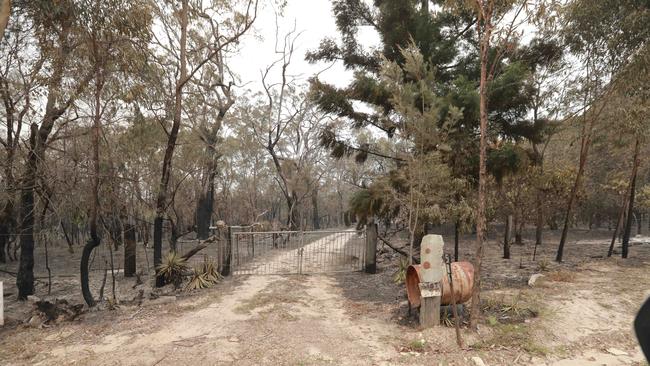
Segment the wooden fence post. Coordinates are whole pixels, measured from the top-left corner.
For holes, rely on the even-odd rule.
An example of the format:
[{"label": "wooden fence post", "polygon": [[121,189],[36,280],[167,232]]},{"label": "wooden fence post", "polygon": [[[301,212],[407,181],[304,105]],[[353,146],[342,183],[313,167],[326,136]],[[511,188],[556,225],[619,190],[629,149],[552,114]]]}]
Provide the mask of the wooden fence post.
[{"label": "wooden fence post", "polygon": [[232,230],[231,226],[228,226],[226,242],[226,246],[224,252],[225,252],[224,265],[222,276],[227,276],[231,274],[231,270],[232,250]]},{"label": "wooden fence post", "polygon": [[0,281],[0,327],[4,326],[4,305],[3,301],[4,297],[3,283],[4,282]]},{"label": "wooden fence post", "polygon": [[420,323],[423,328],[428,328],[440,325],[440,310],[442,290],[441,292],[441,284],[444,268],[443,255],[443,249],[444,243],[441,235],[425,235],[422,241],[421,248],[421,259],[422,265],[420,275],[421,276],[420,289],[422,297],[422,301],[420,309]]},{"label": "wooden fence post", "polygon": [[376,274],[376,253],[378,237],[377,224],[374,222],[370,222],[366,227],[366,242],[365,265],[365,273]]}]

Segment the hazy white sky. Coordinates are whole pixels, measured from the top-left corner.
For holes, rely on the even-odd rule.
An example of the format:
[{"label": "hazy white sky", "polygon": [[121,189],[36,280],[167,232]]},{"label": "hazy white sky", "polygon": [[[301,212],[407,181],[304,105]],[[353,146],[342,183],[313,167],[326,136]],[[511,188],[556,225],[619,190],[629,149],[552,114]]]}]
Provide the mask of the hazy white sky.
[{"label": "hazy white sky", "polygon": [[[313,65],[304,60],[304,56],[307,51],[315,49],[324,37],[338,37],[330,0],[289,0],[282,16],[278,18],[279,27],[280,47],[285,34],[293,29],[295,24],[296,32],[300,34],[295,44],[295,53],[288,72],[306,82],[308,78],[329,66],[326,62]],[[276,29],[276,20],[274,12],[269,0],[262,0],[263,6],[260,10],[255,25],[255,37],[249,35],[240,46],[240,53],[232,59],[233,68],[247,88],[256,91],[261,90],[261,71],[281,56],[275,53]],[[347,84],[351,77],[351,73],[345,71],[342,65],[336,64],[321,75],[322,80],[341,86]],[[364,45],[371,47],[378,44],[378,36],[370,30],[361,34],[364,40]],[[280,71],[276,69],[274,75],[276,81]]]}]

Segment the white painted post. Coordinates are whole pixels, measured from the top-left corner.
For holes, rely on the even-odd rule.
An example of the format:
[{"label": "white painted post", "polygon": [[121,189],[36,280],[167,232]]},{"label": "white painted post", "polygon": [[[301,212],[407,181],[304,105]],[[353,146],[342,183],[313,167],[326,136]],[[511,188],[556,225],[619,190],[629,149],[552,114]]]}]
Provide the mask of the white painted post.
[{"label": "white painted post", "polygon": [[4,307],[3,300],[4,298],[3,283],[4,282],[0,281],[0,327],[4,325]]},{"label": "white painted post", "polygon": [[444,244],[442,236],[438,235],[427,235],[422,239],[421,252],[420,288],[422,299],[422,303],[420,309],[420,323],[422,327],[428,328],[440,324],[440,304],[442,292],[441,285],[444,267],[443,256],[443,248]]}]

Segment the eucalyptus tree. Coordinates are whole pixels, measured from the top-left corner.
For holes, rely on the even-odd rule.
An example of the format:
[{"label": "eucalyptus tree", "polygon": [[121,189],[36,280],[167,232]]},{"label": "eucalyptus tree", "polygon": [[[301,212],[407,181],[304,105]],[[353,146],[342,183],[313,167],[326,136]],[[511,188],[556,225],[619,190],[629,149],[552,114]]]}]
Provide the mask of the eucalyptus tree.
[{"label": "eucalyptus tree", "polygon": [[[132,68],[138,69],[138,62],[130,62],[130,60],[142,59],[141,50],[147,45],[151,20],[147,1],[133,1],[126,3],[116,0],[111,1],[96,1],[89,3],[87,9],[89,16],[87,27],[87,57],[93,69],[92,118],[92,182],[89,217],[90,238],[84,247],[80,263],[81,286],[84,299],[90,307],[96,304],[89,287],[89,261],[93,250],[101,244],[101,226],[107,227],[107,218],[101,216],[100,192],[102,183],[102,176],[109,176],[101,170],[100,152],[102,128],[102,120],[107,118],[107,110],[111,108],[115,98],[106,94],[106,86],[114,88],[108,92],[115,93],[121,89],[114,83],[124,82],[125,78],[118,78],[116,74]],[[109,183],[112,187],[119,182],[114,175]],[[134,255],[134,248],[128,248],[128,255]]]},{"label": "eucalyptus tree", "polygon": [[629,242],[631,234],[631,229],[635,215],[635,200],[638,183],[639,170],[642,164],[642,156],[641,147],[646,142],[650,132],[648,124],[645,120],[650,107],[649,98],[650,94],[648,66],[650,59],[650,47],[645,45],[616,77],[625,80],[610,99],[602,117],[618,127],[618,131],[625,134],[625,143],[631,145],[631,166],[629,179],[609,250],[607,256],[613,255],[614,241],[622,225],[623,229],[622,250],[621,254],[623,258],[627,258],[629,253]]},{"label": "eucalyptus tree", "polygon": [[[47,142],[56,122],[60,120],[83,92],[95,75],[94,71],[86,66],[80,53],[86,44],[88,9],[84,9],[83,4],[70,0],[55,2],[35,2],[25,3],[22,10],[34,24],[34,30],[39,52],[46,58],[46,62],[50,65],[41,77],[45,79],[43,91],[44,95],[44,110],[39,122],[32,122],[29,128],[28,150],[22,180],[20,203],[21,208],[20,217],[20,262],[17,276],[18,298],[23,299],[34,293],[34,250],[35,196],[41,164],[45,161]],[[74,74],[74,79],[67,80]]]},{"label": "eucalyptus tree", "polygon": [[[625,83],[625,79],[619,77],[619,73],[647,47],[647,40],[650,36],[650,29],[646,26],[650,20],[650,8],[647,3],[634,0],[618,1],[608,0],[595,3],[582,0],[575,0],[567,4],[560,12],[564,25],[562,31],[565,42],[575,57],[577,65],[585,72],[577,73],[576,80],[570,81],[575,85],[576,105],[573,112],[581,126],[579,162],[571,194],[567,203],[563,228],[555,260],[561,263],[578,191],[581,187],[594,134],[594,129],[608,103],[607,98]],[[595,23],[593,19],[602,19]]]},{"label": "eucalyptus tree", "polygon": [[[29,113],[34,109],[33,94],[42,85],[38,77],[45,61],[44,56],[34,47],[27,46],[28,42],[34,39],[35,31],[33,22],[25,16],[15,15],[13,20],[7,31],[6,36],[0,43],[0,59],[2,63],[2,68],[0,72],[0,97],[3,103],[3,123],[6,134],[0,138],[0,143],[4,149],[2,209],[0,216],[0,262],[6,262],[5,250],[12,239],[18,224],[17,215],[17,195],[19,183],[16,178],[16,170],[18,169],[22,126],[29,122]],[[10,259],[15,259],[8,253]]]},{"label": "eucalyptus tree", "polygon": [[[223,16],[224,11],[236,14],[237,10],[244,2],[240,1],[207,3],[201,2],[194,4],[190,10],[191,14],[196,14],[195,31],[189,33],[191,43],[197,45],[212,45],[213,53],[197,73],[195,78],[191,78],[187,87],[188,103],[194,106],[186,111],[193,131],[205,146],[204,154],[201,158],[200,186],[197,192],[196,215],[196,230],[199,239],[207,239],[214,208],[215,184],[219,154],[219,145],[222,140],[222,131],[228,113],[236,101],[235,89],[240,80],[231,68],[232,58],[238,51],[238,39],[248,31],[246,22],[236,18],[228,19]],[[205,59],[205,52],[192,52],[189,56],[190,62],[198,64]],[[247,5],[254,5],[251,1]],[[249,24],[255,19],[251,18]]]},{"label": "eucalyptus tree", "polygon": [[[264,82],[266,97],[266,101],[258,100],[252,114],[246,117],[250,123],[249,127],[257,142],[266,152],[275,172],[275,180],[285,200],[287,211],[286,226],[292,230],[298,230],[302,225],[302,218],[300,214],[300,206],[304,200],[312,195],[325,171],[322,164],[322,151],[319,141],[319,134],[322,128],[325,117],[296,86],[283,82],[272,86],[265,77]],[[285,73],[288,59],[282,68],[282,80],[287,80]]]},{"label": "eucalyptus tree", "polygon": [[476,228],[477,238],[474,258],[475,280],[472,295],[472,304],[470,322],[470,327],[476,328],[481,311],[480,304],[481,268],[487,225],[486,208],[488,169],[488,142],[490,131],[499,131],[508,135],[518,135],[516,119],[509,118],[510,114],[521,115],[528,100],[527,95],[517,88],[509,88],[510,85],[521,85],[522,74],[520,70],[524,66],[516,62],[510,63],[506,61],[517,47],[518,39],[518,28],[528,20],[527,1],[472,0],[453,4],[446,4],[460,14],[469,12],[475,16],[475,35],[476,55],[478,59],[478,138],[479,142],[478,161],[478,188],[476,212]]},{"label": "eucalyptus tree", "polygon": [[[257,16],[258,0],[211,1],[207,2],[199,1],[181,0],[179,5],[173,2],[157,3],[154,12],[157,22],[158,31],[154,32],[151,52],[161,70],[158,80],[159,95],[160,99],[154,102],[151,112],[163,111],[156,115],[167,136],[167,140],[157,192],[153,239],[154,247],[154,264],[156,268],[162,263],[162,248],[163,224],[168,215],[168,208],[173,205],[173,196],[170,197],[169,186],[172,173],[172,161],[183,119],[184,94],[188,86],[198,75],[205,65],[218,58],[226,47],[239,41],[242,36],[250,30]],[[209,32],[209,36],[197,38],[190,36],[195,33]],[[162,276],[156,276],[156,286],[165,285]]]},{"label": "eucalyptus tree", "polygon": [[275,179],[286,203],[287,211],[286,226],[292,230],[297,230],[301,227],[300,206],[303,200],[313,194],[314,190],[323,173],[319,166],[320,160],[318,138],[326,115],[318,110],[301,88],[299,79],[289,73],[295,53],[295,43],[299,35],[294,28],[281,39],[276,39],[275,60],[261,71],[261,81],[263,92],[255,96],[248,114],[243,117],[258,143],[267,153],[273,165],[276,175]]}]

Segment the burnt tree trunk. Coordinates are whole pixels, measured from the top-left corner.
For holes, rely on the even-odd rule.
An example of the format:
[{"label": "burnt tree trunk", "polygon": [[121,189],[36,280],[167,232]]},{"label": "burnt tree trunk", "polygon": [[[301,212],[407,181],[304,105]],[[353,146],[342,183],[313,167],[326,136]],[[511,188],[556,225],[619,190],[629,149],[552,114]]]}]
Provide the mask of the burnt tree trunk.
[{"label": "burnt tree trunk", "polygon": [[629,253],[629,242],[631,234],[631,230],[633,222],[635,193],[636,187],[636,183],[638,172],[638,168],[640,164],[639,154],[640,146],[640,142],[638,136],[635,143],[635,148],[634,152],[632,173],[630,180],[630,187],[627,211],[627,221],[623,238],[622,247],[622,258],[627,258]]},{"label": "burnt tree trunk", "polygon": [[230,101],[221,107],[217,119],[217,120],[211,128],[204,127],[203,131],[204,139],[207,143],[206,149],[207,161],[204,174],[205,179],[197,204],[196,217],[197,235],[199,239],[204,240],[208,239],[210,232],[210,226],[214,209],[215,183],[217,172],[217,161],[219,157],[216,146],[219,140],[218,135],[221,128],[223,119],[227,111],[233,103]]},{"label": "burnt tree trunk", "polygon": [[8,247],[10,236],[16,226],[14,201],[16,188],[13,170],[14,156],[17,146],[16,144],[18,140],[13,138],[13,117],[9,117],[9,113],[13,113],[12,108],[8,108],[7,113],[7,130],[5,172],[5,190],[7,197],[2,213],[0,213],[0,263],[6,263],[6,251],[10,249]]},{"label": "burnt tree trunk", "polygon": [[460,223],[458,220],[455,222],[454,229],[454,258],[455,262],[458,262],[459,258],[459,243],[460,227]]},{"label": "burnt tree trunk", "polygon": [[6,253],[8,249],[9,238],[11,233],[12,228],[15,227],[14,212],[13,202],[9,199],[5,205],[4,209],[0,215],[0,263],[6,263],[7,258]]},{"label": "burnt tree trunk", "polygon": [[542,202],[541,192],[538,192],[536,199],[536,217],[535,240],[535,246],[538,246],[542,244],[543,236],[544,217],[543,206],[543,200]]},{"label": "burnt tree trunk", "polygon": [[580,187],[584,173],[589,149],[589,137],[583,136],[579,163],[579,167],[567,204],[561,237],[556,256],[556,261],[561,262],[563,258],[564,249],[567,238],[569,228],[571,223],[571,219],[578,191]]},{"label": "burnt tree trunk", "polygon": [[168,203],[167,192],[171,174],[172,164],[172,160],[180,127],[182,114],[182,93],[184,84],[187,82],[187,59],[186,55],[187,41],[188,11],[188,0],[183,0],[181,9],[179,14],[180,18],[180,73],[176,83],[174,94],[174,113],[172,123],[172,127],[168,134],[168,139],[162,166],[162,171],[156,203],[156,216],[154,222],[154,233],[153,237],[154,251],[154,266],[156,270],[156,287],[162,287],[165,283],[164,278],[158,274],[158,269],[162,262],[162,249],[163,221],[166,214]]},{"label": "burnt tree trunk", "polygon": [[208,189],[208,192],[202,192],[198,199],[196,213],[196,223],[197,235],[198,239],[203,240],[209,239],[210,231],[210,227],[211,219],[213,212],[213,202],[214,200],[213,189]]},{"label": "burnt tree trunk", "polygon": [[510,254],[510,247],[512,230],[513,222],[513,216],[508,214],[505,223],[505,229],[503,247],[503,258],[506,259],[510,259],[511,255]]},{"label": "burnt tree trunk", "polygon": [[523,245],[523,241],[522,234],[524,226],[524,223],[522,219],[519,215],[515,215],[514,225],[515,239],[515,244],[518,245]]},{"label": "burnt tree trunk", "polygon": [[[568,201],[564,219],[564,223],[561,237],[556,256],[556,261],[561,262],[563,258],[563,254],[574,207],[576,203],[577,197],[583,178],[591,144],[595,121],[598,117],[607,103],[602,103],[598,110],[592,116],[588,116],[590,110],[586,108],[588,104],[588,92],[585,92],[583,103],[585,107],[582,117],[583,121],[582,124],[581,141],[578,170]],[[591,74],[590,65],[588,63],[586,71],[588,78]]]},{"label": "burnt tree trunk", "polygon": [[210,226],[214,209],[215,182],[217,171],[217,160],[218,156],[216,150],[216,145],[218,138],[217,134],[221,126],[222,115],[225,115],[225,110],[219,114],[219,119],[215,126],[210,130],[203,131],[206,135],[205,140],[209,143],[205,150],[208,157],[208,161],[205,168],[205,180],[197,202],[196,217],[196,223],[197,237],[202,240],[208,239],[210,232]]},{"label": "burnt tree trunk", "polygon": [[297,194],[295,191],[291,191],[290,196],[287,196],[287,206],[288,210],[287,215],[287,225],[290,231],[294,231],[299,230],[300,217],[299,216],[297,201],[298,201]]},{"label": "burnt tree trunk", "polygon": [[133,277],[135,274],[137,269],[136,266],[136,227],[132,221],[132,219],[128,219],[125,225],[124,236],[124,277]]},{"label": "burnt tree trunk", "polygon": [[35,191],[39,169],[39,164],[44,161],[47,141],[56,121],[65,113],[78,95],[82,93],[94,75],[94,71],[89,72],[85,77],[80,80],[75,89],[66,100],[61,101],[61,88],[65,63],[69,61],[69,56],[72,49],[69,38],[71,22],[63,21],[58,32],[58,38],[60,42],[55,50],[55,54],[51,67],[52,73],[47,84],[47,95],[44,114],[40,127],[34,122],[30,127],[29,145],[30,149],[26,160],[21,188],[20,235],[20,261],[17,276],[18,298],[22,300],[34,293],[34,277],[33,273],[34,259],[34,201]]},{"label": "burnt tree trunk", "polygon": [[490,40],[493,29],[492,18],[493,4],[489,2],[482,5],[479,11],[481,15],[477,24],[477,32],[480,36],[480,86],[479,90],[480,98],[480,119],[479,170],[478,199],[476,219],[476,250],[474,259],[475,279],[472,294],[470,320],[470,328],[474,329],[478,329],[478,321],[481,313],[480,304],[481,270],[483,254],[483,249],[487,227],[486,210],[487,180],[487,166],[486,162],[487,148],[488,110],[488,86],[489,81],[488,68],[490,45]]},{"label": "burnt tree trunk", "polygon": [[99,154],[101,114],[101,95],[103,87],[103,78],[100,70],[98,70],[96,79],[95,104],[93,131],[92,137],[93,143],[93,166],[92,189],[92,197],[89,222],[90,230],[90,238],[86,243],[83,249],[80,264],[80,279],[83,299],[90,308],[96,304],[89,286],[89,261],[93,250],[101,244],[101,239],[98,230],[99,209],[100,205],[99,197],[100,181],[100,167]]},{"label": "burnt tree trunk", "polygon": [[318,202],[318,187],[315,187],[311,197],[312,203],[312,225],[314,230],[320,230],[320,220]]},{"label": "burnt tree trunk", "polygon": [[37,146],[37,140],[39,132],[36,124],[32,124],[30,129],[29,144],[30,150],[25,168],[25,173],[23,179],[21,193],[21,204],[20,217],[21,227],[19,239],[20,241],[20,256],[19,265],[16,282],[18,289],[18,298],[21,300],[26,300],[28,296],[34,294],[34,276],[33,272],[34,262],[34,192],[36,182],[36,176],[38,167]]}]

